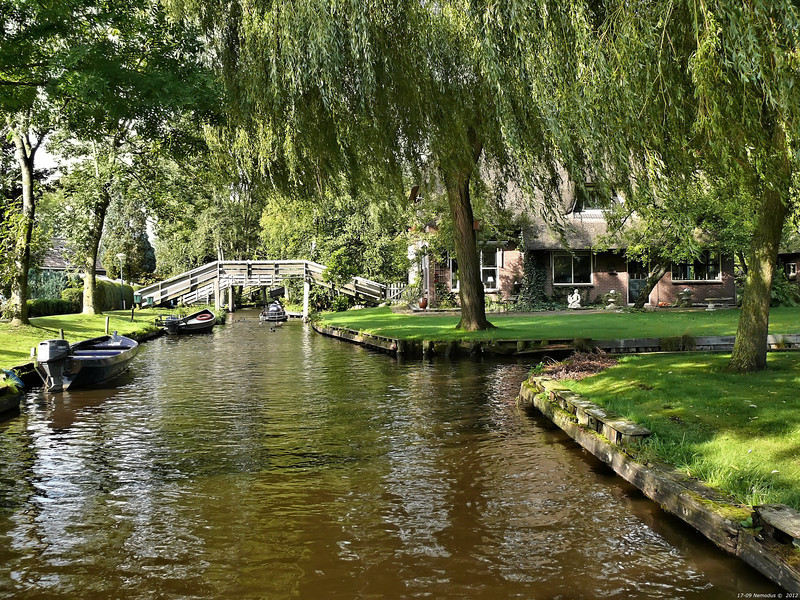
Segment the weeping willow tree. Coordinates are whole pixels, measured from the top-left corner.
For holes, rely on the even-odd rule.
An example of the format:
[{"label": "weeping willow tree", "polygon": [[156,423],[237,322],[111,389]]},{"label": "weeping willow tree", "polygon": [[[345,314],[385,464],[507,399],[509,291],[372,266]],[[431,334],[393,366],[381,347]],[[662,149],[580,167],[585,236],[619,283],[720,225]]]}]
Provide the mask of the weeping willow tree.
[{"label": "weeping willow tree", "polygon": [[800,96],[794,86],[800,69],[800,17],[797,4],[787,0],[638,0],[610,0],[598,3],[605,13],[585,51],[592,58],[578,84],[583,87],[581,107],[584,120],[575,128],[591,127],[594,134],[582,136],[589,152],[602,165],[597,169],[618,178],[625,173],[632,182],[630,200],[637,202],[637,191],[658,188],[664,180],[700,178],[711,186],[718,182],[738,188],[737,196],[754,203],[748,212],[755,215],[746,256],[747,276],[730,370],[743,372],[765,369],[771,286],[776,266],[779,241],[786,217],[794,208],[791,201],[792,177],[797,168],[797,146],[800,135]]},{"label": "weeping willow tree", "polygon": [[454,0],[436,2],[368,0],[348,3],[313,0],[290,2],[225,0],[214,3],[175,0],[174,4],[204,22],[231,100],[231,140],[245,165],[253,165],[273,185],[326,188],[343,173],[356,189],[375,176],[400,188],[435,173],[435,183],[447,197],[455,238],[460,280],[461,312],[460,329],[477,330],[492,327],[486,317],[475,234],[472,198],[476,181],[487,174],[478,165],[489,165],[493,177],[520,182],[529,190],[555,188],[557,161],[570,164],[574,159],[570,136],[558,127],[558,102],[549,91],[549,78],[572,66],[572,26],[583,18],[581,11],[571,11],[572,3],[541,0],[497,3]]}]

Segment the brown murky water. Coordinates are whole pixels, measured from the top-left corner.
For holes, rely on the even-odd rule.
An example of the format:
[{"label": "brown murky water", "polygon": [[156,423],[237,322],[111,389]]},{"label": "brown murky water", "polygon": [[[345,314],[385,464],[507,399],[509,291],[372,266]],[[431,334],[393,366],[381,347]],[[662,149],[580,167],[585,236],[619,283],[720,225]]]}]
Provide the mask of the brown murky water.
[{"label": "brown murky water", "polygon": [[30,393],[20,415],[0,425],[0,596],[11,598],[258,599],[365,599],[734,598],[738,595],[779,591],[749,568],[722,553],[619,480],[547,422],[513,403],[528,365],[466,360],[400,363],[387,356],[318,336],[296,321],[274,332],[245,310],[207,337],[160,339],[146,344],[116,389],[49,396]]}]

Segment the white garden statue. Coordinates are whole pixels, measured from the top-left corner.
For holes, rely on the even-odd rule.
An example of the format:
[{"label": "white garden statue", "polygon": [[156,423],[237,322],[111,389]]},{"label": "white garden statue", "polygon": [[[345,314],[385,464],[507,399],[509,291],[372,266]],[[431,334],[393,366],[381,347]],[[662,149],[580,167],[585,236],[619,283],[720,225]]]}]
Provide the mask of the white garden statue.
[{"label": "white garden statue", "polygon": [[567,297],[568,303],[568,309],[577,309],[581,308],[581,298],[578,289],[574,289],[574,292]]},{"label": "white garden statue", "polygon": [[607,304],[604,308],[606,310],[617,310],[621,308],[620,306],[622,299],[620,293],[612,289],[612,290],[604,295],[604,299]]}]

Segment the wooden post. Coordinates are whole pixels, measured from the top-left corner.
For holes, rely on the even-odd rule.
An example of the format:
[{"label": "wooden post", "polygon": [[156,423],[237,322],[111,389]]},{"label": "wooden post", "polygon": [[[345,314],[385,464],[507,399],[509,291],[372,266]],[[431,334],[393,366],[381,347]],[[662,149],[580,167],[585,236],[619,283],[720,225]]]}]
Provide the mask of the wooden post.
[{"label": "wooden post", "polygon": [[109,334],[110,324],[110,317],[106,316],[105,319],[105,334],[107,335]]},{"label": "wooden post", "polygon": [[219,280],[218,276],[214,281],[214,288],[215,308],[218,312],[221,308],[221,293]]},{"label": "wooden post", "polygon": [[[60,339],[63,340],[65,339],[64,329],[59,329]],[[108,321],[108,318],[107,319]]]},{"label": "wooden post", "polygon": [[231,313],[235,311],[234,298],[234,286],[230,285],[228,289],[229,302],[228,305],[228,312],[232,312]]},{"label": "wooden post", "polygon": [[310,284],[308,280],[304,280],[303,293],[303,320],[307,322],[309,315],[309,302],[310,288]]}]

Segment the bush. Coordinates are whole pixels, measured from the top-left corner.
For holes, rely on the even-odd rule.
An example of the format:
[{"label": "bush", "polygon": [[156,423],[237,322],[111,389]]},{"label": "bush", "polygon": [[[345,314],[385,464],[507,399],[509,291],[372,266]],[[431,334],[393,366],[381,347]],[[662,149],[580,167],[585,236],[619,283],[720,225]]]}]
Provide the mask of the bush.
[{"label": "bush", "polygon": [[[94,299],[96,310],[101,312],[109,310],[116,310],[122,308],[122,298],[119,284],[104,280],[97,280]],[[83,287],[71,287],[64,290],[61,294],[61,299],[75,304],[76,308],[73,312],[81,312],[83,305]],[[125,301],[125,306],[129,309],[133,304],[134,290],[130,285],[124,285]]]},{"label": "bush", "polygon": [[61,292],[61,299],[68,302],[72,303],[76,308],[76,312],[80,312],[82,309],[83,296],[83,292],[82,288],[71,287],[67,288]]},{"label": "bush", "polygon": [[28,301],[28,314],[30,318],[37,317],[75,313],[80,311],[80,303],[77,304],[73,301],[61,299],[49,298],[36,298],[38,299]]},{"label": "bush", "polygon": [[70,285],[70,277],[65,271],[55,271],[36,269],[30,269],[28,277],[29,290],[29,298],[32,299],[44,298],[55,299],[60,297],[62,291]]},{"label": "bush", "polygon": [[512,310],[521,311],[556,310],[565,306],[549,297],[545,292],[546,274],[546,267],[531,253],[526,253],[523,260],[523,278],[520,293]]},{"label": "bush", "polygon": [[344,295],[336,296],[331,304],[331,310],[337,312],[346,311],[351,305],[351,301],[349,297]]},{"label": "bush", "polygon": [[797,284],[789,281],[783,272],[778,272],[774,278],[771,293],[771,306],[784,306],[795,307],[800,305],[800,289]]}]

